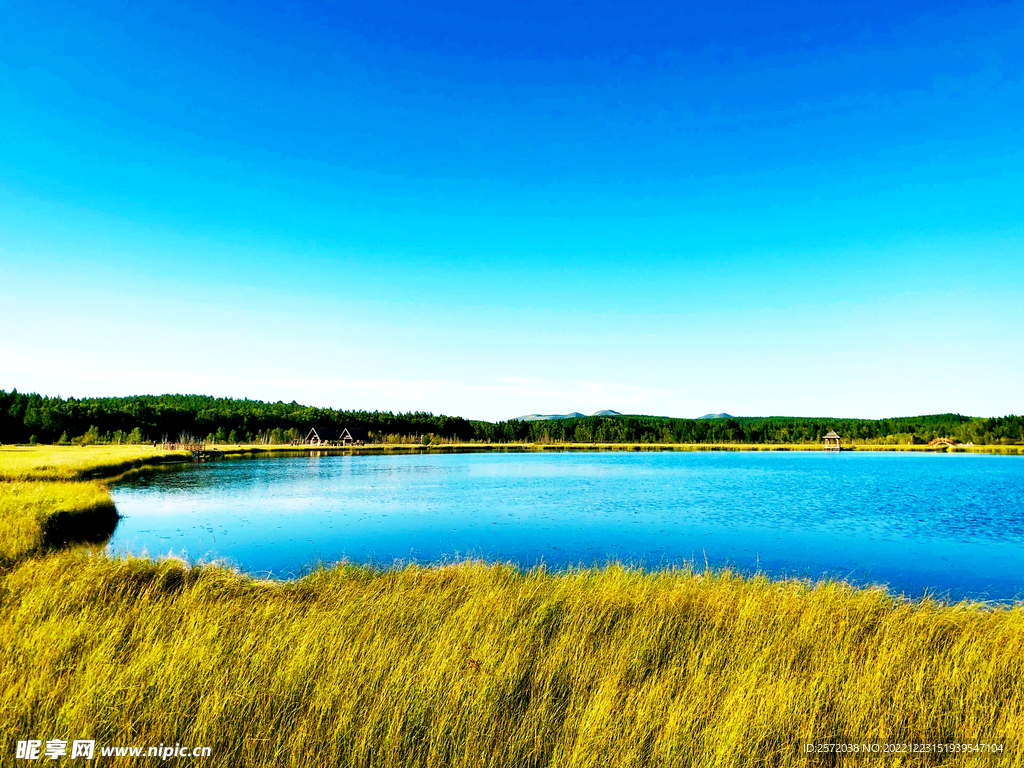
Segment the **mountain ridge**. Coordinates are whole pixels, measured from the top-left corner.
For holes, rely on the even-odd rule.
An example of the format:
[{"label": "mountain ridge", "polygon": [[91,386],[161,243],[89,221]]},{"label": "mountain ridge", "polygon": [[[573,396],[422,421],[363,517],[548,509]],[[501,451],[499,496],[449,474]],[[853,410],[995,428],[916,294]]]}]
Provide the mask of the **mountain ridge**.
[{"label": "mountain ridge", "polygon": [[[515,418],[512,420],[530,422],[535,421],[560,420],[578,418],[586,418],[585,414],[578,412],[572,412],[567,414],[529,414]],[[606,409],[591,414],[591,416],[603,416],[607,417],[614,416],[621,416],[622,414],[614,410]]]}]

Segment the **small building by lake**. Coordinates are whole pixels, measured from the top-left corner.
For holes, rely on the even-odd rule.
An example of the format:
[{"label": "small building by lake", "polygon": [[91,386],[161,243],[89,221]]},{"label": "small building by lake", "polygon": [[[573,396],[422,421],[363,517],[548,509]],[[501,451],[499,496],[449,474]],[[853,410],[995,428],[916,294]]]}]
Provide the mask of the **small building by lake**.
[{"label": "small building by lake", "polygon": [[824,437],[824,450],[839,452],[841,449],[840,443],[841,439],[839,435],[833,430],[830,430]]},{"label": "small building by lake", "polygon": [[339,442],[344,445],[360,445],[366,442],[367,436],[367,430],[358,428],[343,428],[339,436]]},{"label": "small building by lake", "polygon": [[361,445],[367,440],[367,430],[357,428],[344,428],[340,430],[329,427],[315,427],[310,430],[305,439],[305,444],[319,446]]},{"label": "small building by lake", "polygon": [[338,442],[339,438],[339,430],[328,427],[315,427],[310,430],[305,439],[305,443],[311,445],[330,445]]}]

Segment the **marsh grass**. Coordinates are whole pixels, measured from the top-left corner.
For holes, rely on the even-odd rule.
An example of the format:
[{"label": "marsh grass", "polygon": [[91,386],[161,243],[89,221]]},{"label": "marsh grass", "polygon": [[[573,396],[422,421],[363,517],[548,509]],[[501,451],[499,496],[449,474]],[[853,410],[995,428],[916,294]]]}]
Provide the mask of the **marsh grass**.
[{"label": "marsh grass", "polygon": [[102,541],[112,533],[118,519],[115,507],[104,484],[82,478],[111,476],[153,462],[175,458],[176,454],[135,446],[70,447],[66,446],[9,446],[0,448],[0,544],[0,564],[10,563],[28,555],[72,543]]},{"label": "marsh grass", "polygon": [[[810,584],[681,570],[647,573],[617,567],[558,573],[475,563],[385,571],[339,566],[285,584],[257,581],[214,566],[189,568],[177,561],[115,560],[79,550],[25,560],[2,576],[0,642],[8,651],[0,665],[0,754],[12,754],[14,738],[93,738],[108,744],[180,743],[213,747],[207,766],[783,766],[806,764],[797,745],[819,741],[1001,741],[1017,745],[1024,729],[1024,685],[1018,668],[1024,653],[1024,611],[898,600],[880,589],[856,589],[840,583]],[[1020,753],[1011,750],[998,762],[1020,765]]]},{"label": "marsh grass", "polygon": [[[880,589],[860,589],[841,583],[804,583],[682,569],[646,572],[615,567],[559,572],[476,563],[383,570],[338,565],[287,583],[256,580],[215,565],[190,567],[176,560],[114,559],[87,547],[59,550],[47,534],[51,520],[111,508],[105,487],[97,481],[56,479],[119,471],[142,458],[126,452],[71,448],[23,460],[12,470],[8,452],[0,452],[0,472],[53,479],[0,481],[5,560],[0,577],[0,756],[13,756],[17,739],[93,738],[103,745],[182,744],[213,747],[207,766],[507,767],[532,766],[788,766],[809,764],[798,745],[810,742],[1004,742],[1007,751],[987,764],[1024,766],[1020,745],[1024,730],[1024,608],[901,600]],[[868,759],[868,765],[935,765],[934,755]],[[121,757],[113,765],[153,765],[154,759]],[[978,760],[956,755],[943,765],[974,765]],[[77,451],[96,462],[52,458]],[[856,758],[823,761],[827,764],[866,764]]]},{"label": "marsh grass", "polygon": [[37,480],[41,481],[76,480],[111,476],[148,463],[186,457],[186,453],[160,450],[147,446],[0,446],[0,480],[14,480],[18,481]]},{"label": "marsh grass", "polygon": [[117,520],[117,513],[106,487],[94,482],[48,482],[0,481],[0,523],[3,527],[3,534],[0,538],[0,563],[10,562],[30,554],[76,541],[101,541],[112,533]]}]

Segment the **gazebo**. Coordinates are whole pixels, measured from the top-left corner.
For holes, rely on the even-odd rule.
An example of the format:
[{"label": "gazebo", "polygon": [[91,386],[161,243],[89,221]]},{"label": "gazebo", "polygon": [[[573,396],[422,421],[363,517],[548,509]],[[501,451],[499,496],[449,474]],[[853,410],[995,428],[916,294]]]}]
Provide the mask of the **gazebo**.
[{"label": "gazebo", "polygon": [[834,430],[830,430],[824,437],[824,450],[838,452],[841,450],[840,443],[841,438]]}]

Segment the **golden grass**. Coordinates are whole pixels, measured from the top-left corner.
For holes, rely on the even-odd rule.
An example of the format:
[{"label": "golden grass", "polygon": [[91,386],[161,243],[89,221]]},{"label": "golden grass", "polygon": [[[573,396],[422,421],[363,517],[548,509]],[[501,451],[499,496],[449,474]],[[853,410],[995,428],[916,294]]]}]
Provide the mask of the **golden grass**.
[{"label": "golden grass", "polygon": [[[216,566],[190,568],[176,561],[116,560],[83,547],[52,552],[54,520],[100,526],[112,511],[106,489],[94,480],[0,481],[0,521],[5,531],[0,558],[0,755],[13,756],[16,739],[93,738],[103,745],[183,744],[213,747],[207,766],[350,766],[391,768],[401,766],[790,766],[810,764],[798,745],[809,742],[1006,742],[1006,752],[985,764],[1023,766],[1024,708],[1024,608],[901,601],[883,590],[678,571],[645,573],[616,567],[560,573],[479,564],[380,571],[340,566],[285,583],[259,581]],[[121,471],[151,457],[137,448],[44,448],[0,452],[0,477],[63,478]],[[926,765],[935,760],[920,756],[870,759],[869,765]],[[153,759],[116,758],[118,765],[153,765]],[[955,756],[944,765],[974,765],[978,760]]]},{"label": "golden grass", "polygon": [[179,454],[136,446],[23,446],[0,448],[0,529],[4,530],[0,542],[0,563],[10,562],[30,554],[74,541],[100,541],[112,531],[117,519],[117,514],[106,486],[83,478],[115,475],[147,463],[175,458]]},{"label": "golden grass", "polygon": [[[15,738],[94,738],[105,744],[179,743],[213,747],[205,766],[786,766],[807,764],[797,745],[823,741],[1003,741],[1015,746],[1024,734],[1024,610],[901,602],[879,590],[674,571],[645,574],[616,567],[558,574],[477,564],[378,572],[339,566],[290,583],[261,582],[212,566],[189,568],[175,561],[113,560],[78,550],[25,560],[3,575],[0,596],[0,730],[0,753],[12,755]],[[1010,745],[997,764],[1021,765],[1021,753]],[[871,765],[900,764],[875,757]],[[928,764],[920,757],[901,764]]]},{"label": "golden grass", "polygon": [[64,446],[10,446],[0,447],[0,480],[74,480],[113,475],[145,464],[177,457],[185,457],[186,453],[165,451],[148,446]]},{"label": "golden grass", "polygon": [[10,561],[60,542],[68,537],[76,528],[87,535],[98,530],[102,534],[104,524],[111,525],[116,519],[116,512],[106,488],[94,482],[34,482],[0,481],[0,523],[4,532],[0,540],[0,562]]}]

